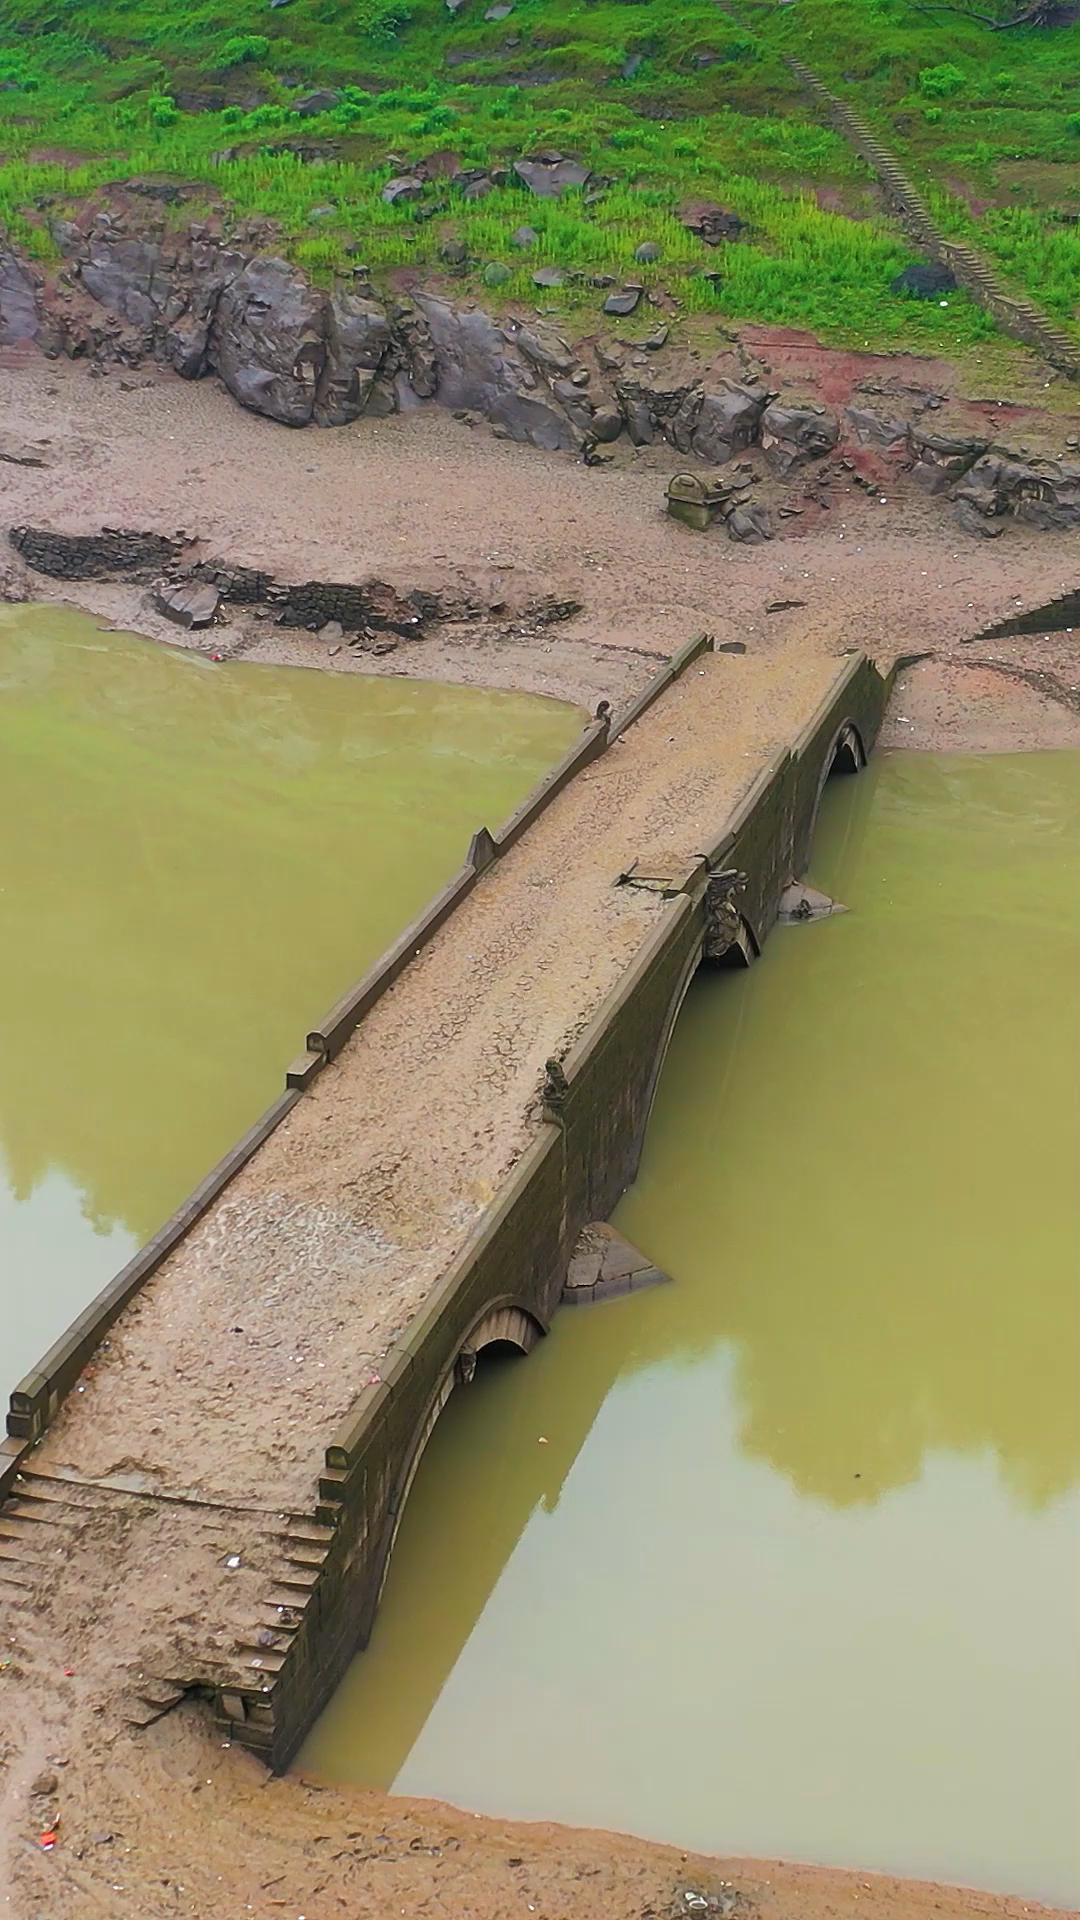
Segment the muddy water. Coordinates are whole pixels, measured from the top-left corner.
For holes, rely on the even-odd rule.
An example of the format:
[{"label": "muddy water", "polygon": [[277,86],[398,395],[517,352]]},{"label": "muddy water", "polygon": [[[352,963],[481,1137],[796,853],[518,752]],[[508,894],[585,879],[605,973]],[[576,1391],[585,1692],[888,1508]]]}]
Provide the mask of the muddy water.
[{"label": "muddy water", "polygon": [[675,1282],[631,1299],[562,1314],[531,1359],[491,1365],[451,1401],[417,1476],[370,1649],[356,1661],[300,1759],[306,1770],[509,1814],[610,1826],[691,1846],[937,1876],[1071,1904],[1080,1893],[1075,1811],[1080,1769],[1078,1332],[1080,1087],[1080,754],[955,758],[900,753],[827,790],[812,875],[853,909],[846,917],[777,932],[750,973],[699,976],[673,1037],[638,1181],[616,1218]]},{"label": "muddy water", "polygon": [[524,695],[211,662],[118,633],[70,610],[0,607],[0,1392],[5,1393],[277,1092],[305,1031],[461,862],[474,826],[499,823],[579,729],[577,710]]}]

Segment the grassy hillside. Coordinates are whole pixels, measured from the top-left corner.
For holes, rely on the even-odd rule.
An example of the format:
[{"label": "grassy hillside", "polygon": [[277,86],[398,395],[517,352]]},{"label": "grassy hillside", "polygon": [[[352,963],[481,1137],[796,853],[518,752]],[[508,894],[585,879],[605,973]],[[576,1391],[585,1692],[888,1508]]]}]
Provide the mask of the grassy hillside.
[{"label": "grassy hillside", "polygon": [[[630,275],[669,288],[685,310],[809,326],[834,341],[954,349],[987,337],[993,324],[960,294],[943,307],[889,295],[888,285],[912,247],[880,209],[869,175],[836,134],[816,122],[783,61],[797,52],[871,117],[925,183],[948,230],[973,239],[1062,319],[1073,320],[1080,300],[1080,227],[1070,222],[1080,160],[1080,28],[992,35],[947,13],[930,17],[902,0],[797,0],[788,7],[742,0],[740,20],[706,0],[485,0],[465,0],[455,13],[439,0],[234,0],[227,11],[210,0],[168,9],[153,0],[6,0],[0,20],[0,220],[21,244],[49,256],[48,214],[101,182],[152,171],[205,184],[207,199],[274,216],[288,252],[317,276],[361,259],[373,268],[435,264],[447,238],[461,239],[478,265],[511,268],[499,295],[539,298],[529,276],[541,264],[583,275],[541,296],[549,308],[599,305],[587,274]],[[475,202],[439,179],[416,204],[386,205],[381,189],[406,164],[449,149],[464,167],[500,166],[541,146],[575,153],[610,183],[591,205],[576,191],[556,202],[535,198],[513,179]],[[681,225],[678,212],[693,197],[717,201],[749,223],[746,236],[710,249]],[[509,239],[523,221],[538,231],[538,244],[525,255]],[[633,251],[644,240],[660,245],[659,261],[637,266]],[[306,111],[312,88],[337,95],[321,112]]]}]

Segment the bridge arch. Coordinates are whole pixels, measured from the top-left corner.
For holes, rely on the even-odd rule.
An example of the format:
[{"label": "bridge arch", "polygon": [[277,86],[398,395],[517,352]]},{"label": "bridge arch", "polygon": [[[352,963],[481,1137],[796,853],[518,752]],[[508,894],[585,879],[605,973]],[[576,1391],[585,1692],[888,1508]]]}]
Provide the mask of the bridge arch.
[{"label": "bridge arch", "polygon": [[487,1348],[502,1347],[527,1355],[548,1330],[533,1312],[519,1300],[509,1296],[486,1307],[460,1343],[451,1361],[445,1368],[414,1431],[406,1456],[388,1505],[387,1518],[374,1567],[370,1593],[365,1609],[365,1643],[385,1586],[390,1561],[406,1505],[419,1465],[439,1418],[456,1386],[469,1385],[475,1376],[478,1355]]}]

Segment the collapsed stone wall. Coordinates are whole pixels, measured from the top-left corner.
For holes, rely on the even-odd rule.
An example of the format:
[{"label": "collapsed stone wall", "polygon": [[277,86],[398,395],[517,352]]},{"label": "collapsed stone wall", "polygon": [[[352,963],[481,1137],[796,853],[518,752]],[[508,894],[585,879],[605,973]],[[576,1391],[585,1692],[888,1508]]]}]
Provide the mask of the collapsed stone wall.
[{"label": "collapsed stone wall", "polygon": [[361,272],[328,290],[311,285],[298,269],[269,250],[272,230],[256,221],[226,235],[204,220],[173,228],[162,215],[98,205],[51,228],[65,263],[51,280],[0,247],[0,343],[32,338],[46,354],[88,358],[92,364],[162,362],[188,380],[215,373],[241,405],[284,424],[333,426],[413,408],[428,400],[489,421],[498,435],[546,449],[575,451],[588,459],[625,433],[636,447],[666,441],[682,454],[719,466],[756,445],[772,473],[784,481],[841,448],[908,469],[927,492],[946,494],[966,530],[993,535],[1012,518],[1047,530],[1080,526],[1080,463],[1025,459],[981,437],[927,433],[921,420],[851,405],[840,411],[782,397],[746,368],[735,378],[702,369],[694,353],[657,353],[668,337],[665,327],[638,343],[589,341],[576,347],[545,322],[494,318],[474,305],[459,306],[433,291],[382,301]]}]

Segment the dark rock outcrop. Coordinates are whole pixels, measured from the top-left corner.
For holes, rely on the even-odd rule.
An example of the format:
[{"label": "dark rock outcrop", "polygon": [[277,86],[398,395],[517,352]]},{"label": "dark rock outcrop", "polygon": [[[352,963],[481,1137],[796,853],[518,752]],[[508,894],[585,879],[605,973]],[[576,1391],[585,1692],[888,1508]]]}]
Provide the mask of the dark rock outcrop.
[{"label": "dark rock outcrop", "polygon": [[0,249],[0,346],[37,338],[40,324],[37,289],[29,269],[11,252]]},{"label": "dark rock outcrop", "polygon": [[909,442],[913,463],[913,479],[924,491],[933,494],[945,491],[965,474],[986,451],[988,444],[986,440],[960,435],[931,435],[913,426],[909,431]]},{"label": "dark rock outcrop", "polygon": [[764,389],[729,385],[720,391],[703,393],[690,441],[690,450],[700,458],[714,464],[725,462],[755,442],[764,411],[773,397]]},{"label": "dark rock outcrop", "polygon": [[283,260],[272,256],[253,259],[223,287],[213,319],[208,348],[210,362],[232,394],[247,408],[291,426],[305,426],[313,417],[320,380],[327,360],[326,317],[328,298]]},{"label": "dark rock outcrop", "polygon": [[1001,523],[1008,517],[1042,530],[1059,531],[1080,527],[1080,467],[1058,462],[1032,464],[1014,460],[993,449],[981,455],[954,486],[950,495],[957,507],[957,518],[968,531],[992,535],[1001,530]]},{"label": "dark rock outcrop", "polygon": [[906,420],[890,415],[883,415],[871,409],[849,405],[845,410],[847,422],[855,438],[860,445],[872,447],[885,452],[906,453],[908,449],[908,424]]},{"label": "dark rock outcrop", "polygon": [[839,423],[834,415],[821,408],[799,407],[786,408],[774,403],[767,406],[761,417],[761,442],[770,465],[783,477],[795,467],[826,456],[835,448],[839,439]]},{"label": "dark rock outcrop", "polygon": [[[516,440],[552,450],[581,447],[582,431],[570,419],[555,395],[543,361],[546,352],[552,373],[559,374],[562,357],[557,347],[545,346],[540,330],[499,326],[481,310],[459,310],[435,295],[418,295],[416,302],[424,314],[432,337],[440,400],[447,406],[478,411]],[[568,348],[564,350],[568,369],[574,362]]]},{"label": "dark rock outcrop", "polygon": [[391,345],[391,329],[386,313],[377,303],[362,294],[339,287],[328,298],[325,315],[326,354],[311,416],[317,425],[339,426],[356,419],[366,407],[380,367]]}]

